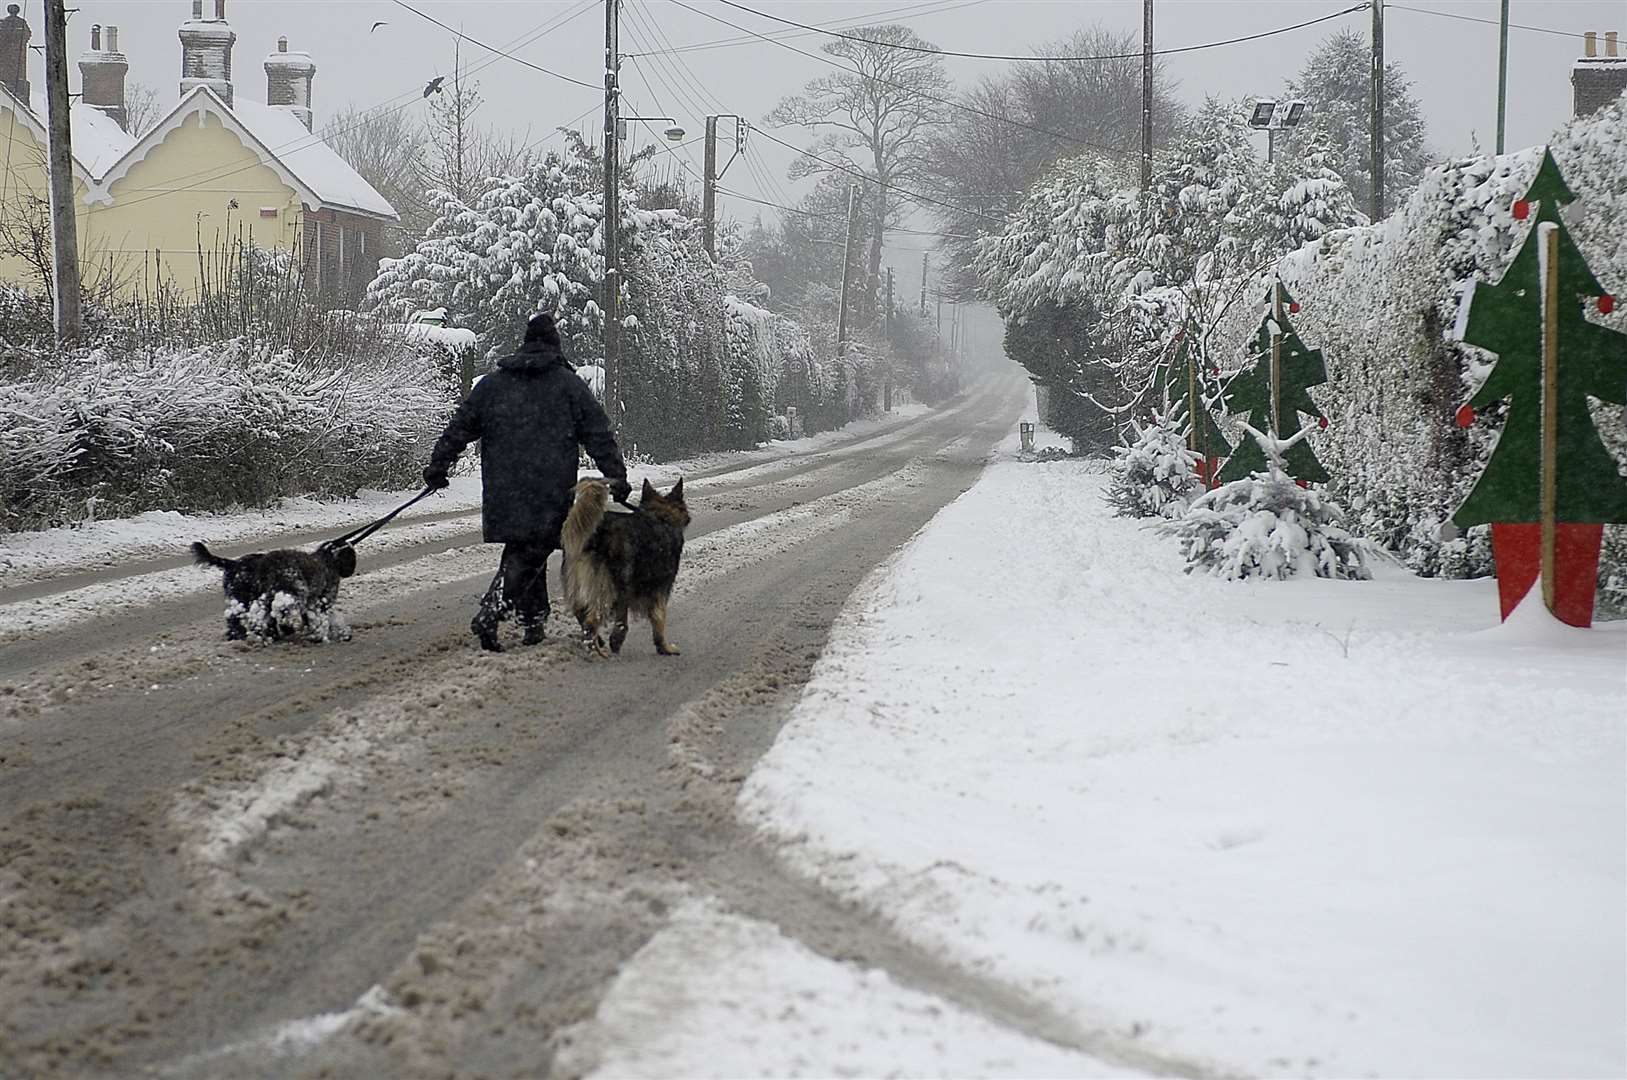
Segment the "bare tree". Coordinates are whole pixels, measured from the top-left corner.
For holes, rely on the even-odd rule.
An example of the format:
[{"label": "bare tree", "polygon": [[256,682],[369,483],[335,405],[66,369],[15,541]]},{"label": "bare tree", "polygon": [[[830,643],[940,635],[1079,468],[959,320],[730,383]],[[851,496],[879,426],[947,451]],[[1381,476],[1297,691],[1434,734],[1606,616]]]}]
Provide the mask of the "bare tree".
[{"label": "bare tree", "polygon": [[401,230],[408,236],[420,236],[425,226],[424,191],[420,183],[428,142],[428,133],[423,124],[401,110],[360,109],[349,107],[334,116],[324,128],[324,140],[371,185],[395,207],[401,218]]},{"label": "bare tree", "polygon": [[424,148],[418,168],[418,183],[421,190],[439,189],[452,193],[471,206],[481,193],[488,177],[516,174],[528,168],[536,156],[527,136],[482,126],[474,118],[485,102],[477,81],[468,78],[461,65],[460,52],[455,50],[453,73],[431,99]]},{"label": "bare tree", "polygon": [[151,86],[140,82],[127,82],[125,89],[125,104],[128,134],[137,138],[146,133],[161,117],[161,103],[157,90]]},{"label": "bare tree", "polygon": [[884,235],[907,214],[907,200],[893,188],[920,184],[928,175],[930,138],[946,119],[944,103],[952,87],[939,55],[912,50],[936,48],[909,28],[892,24],[863,27],[845,31],[854,38],[828,42],[822,50],[851,68],[812,80],[799,94],[783,98],[764,119],[774,126],[796,125],[809,128],[819,136],[809,148],[812,157],[796,160],[789,173],[794,178],[840,172],[838,165],[865,176],[870,246],[861,318],[874,319]]}]

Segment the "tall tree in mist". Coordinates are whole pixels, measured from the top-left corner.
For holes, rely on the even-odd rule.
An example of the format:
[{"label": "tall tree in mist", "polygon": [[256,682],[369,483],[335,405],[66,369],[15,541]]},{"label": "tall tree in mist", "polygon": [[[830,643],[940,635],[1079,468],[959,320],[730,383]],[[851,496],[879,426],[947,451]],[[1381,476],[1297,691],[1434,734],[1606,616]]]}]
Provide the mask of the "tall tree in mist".
[{"label": "tall tree in mist", "polygon": [[[1308,121],[1279,141],[1279,154],[1305,153],[1317,134],[1325,136],[1358,205],[1364,209],[1370,205],[1372,185],[1370,161],[1371,51],[1367,37],[1348,29],[1328,36],[1310,55],[1296,76],[1285,83],[1285,96],[1304,99],[1313,108]],[[1420,104],[1411,91],[1411,84],[1397,63],[1385,64],[1385,111],[1384,136],[1386,208],[1399,205],[1417,184],[1433,157],[1426,143],[1426,129]]]},{"label": "tall tree in mist", "polygon": [[822,46],[824,52],[850,68],[811,80],[800,93],[782,99],[764,118],[769,125],[807,127],[818,135],[807,150],[818,158],[799,158],[789,171],[792,178],[839,173],[844,183],[851,178],[831,161],[865,176],[869,249],[867,274],[860,290],[860,319],[873,319],[885,234],[908,214],[907,202],[892,187],[912,188],[926,180],[930,172],[929,150],[933,135],[947,120],[942,100],[949,96],[952,84],[939,55],[898,48],[931,49],[936,47],[902,25],[877,25],[844,31],[859,40],[836,40]]},{"label": "tall tree in mist", "polygon": [[[936,133],[930,155],[932,185],[949,201],[970,211],[933,210],[945,232],[963,237],[997,229],[986,218],[1002,218],[1018,204],[1027,188],[1061,158],[1093,152],[1106,162],[1133,161],[1140,150],[1142,80],[1139,35],[1094,25],[1036,49],[1036,54],[1055,58],[1043,63],[1013,63],[1003,74],[986,77],[959,96],[952,124]],[[1160,61],[1154,68],[1154,144],[1163,147],[1187,123],[1187,111],[1174,99],[1174,85]],[[976,242],[951,238],[944,243],[950,267],[959,269],[944,282],[947,291],[970,297],[976,283],[971,268]]]}]

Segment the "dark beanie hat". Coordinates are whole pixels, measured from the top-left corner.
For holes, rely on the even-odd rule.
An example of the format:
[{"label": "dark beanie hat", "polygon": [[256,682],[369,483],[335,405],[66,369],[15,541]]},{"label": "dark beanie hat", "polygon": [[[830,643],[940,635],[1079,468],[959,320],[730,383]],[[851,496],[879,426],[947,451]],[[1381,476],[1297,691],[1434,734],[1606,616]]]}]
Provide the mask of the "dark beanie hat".
[{"label": "dark beanie hat", "polygon": [[531,317],[527,325],[524,338],[525,343],[539,342],[552,346],[556,349],[560,347],[560,341],[553,317],[549,313],[539,312]]}]

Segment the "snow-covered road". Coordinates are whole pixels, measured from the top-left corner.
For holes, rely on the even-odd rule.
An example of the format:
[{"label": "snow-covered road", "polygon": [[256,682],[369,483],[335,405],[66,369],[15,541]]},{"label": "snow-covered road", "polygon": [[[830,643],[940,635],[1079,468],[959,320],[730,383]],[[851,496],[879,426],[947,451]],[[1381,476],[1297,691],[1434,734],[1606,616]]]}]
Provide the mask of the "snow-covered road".
[{"label": "snow-covered road", "polygon": [[[943,512],[847,608],[790,722],[744,786],[739,812],[794,870],[960,973],[1004,986],[1050,1020],[1013,1046],[1009,1030],[968,1049],[962,1018],[945,1004],[934,1041],[924,1004],[900,1005],[884,976],[830,973],[761,929],[743,929],[702,911],[656,939],[611,990],[599,1022],[624,1034],[604,1057],[603,1076],[668,1072],[705,1076],[857,1074],[1103,1075],[1115,1068],[1184,1075],[1627,1076],[1627,740],[1627,622],[1576,632],[1533,607],[1499,627],[1494,582],[1423,580],[1384,564],[1373,582],[1228,582],[1186,574],[1172,540],[1107,512],[1090,462],[1018,463],[1011,440],[975,487]],[[734,965],[733,1012],[720,1011],[718,956]],[[810,1025],[847,1049],[808,1050]],[[1049,1039],[1095,1056],[1057,1058]]]}]

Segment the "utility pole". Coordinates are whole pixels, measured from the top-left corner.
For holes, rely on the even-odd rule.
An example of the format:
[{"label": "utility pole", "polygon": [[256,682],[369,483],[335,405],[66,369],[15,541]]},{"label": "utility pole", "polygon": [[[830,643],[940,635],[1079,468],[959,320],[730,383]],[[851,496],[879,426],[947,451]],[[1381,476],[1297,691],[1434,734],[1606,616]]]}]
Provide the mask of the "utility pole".
[{"label": "utility pole", "polygon": [[929,264],[929,255],[923,251],[920,296],[920,314],[924,320],[928,313],[927,294],[927,284]]},{"label": "utility pole", "polygon": [[893,389],[891,349],[895,327],[894,286],[894,275],[893,270],[890,266],[886,268],[887,296],[886,321],[886,337],[889,347],[889,354],[884,381],[884,411],[890,412],[892,408]]},{"label": "utility pole", "polygon": [[1382,219],[1384,212],[1384,61],[1383,0],[1371,0],[1372,20],[1371,131],[1371,219],[1375,224]]},{"label": "utility pole", "polygon": [[1505,152],[1505,126],[1509,33],[1509,0],[1501,0],[1498,95],[1496,119],[1496,140],[1495,151],[1499,156]]},{"label": "utility pole", "polygon": [[859,218],[858,213],[859,185],[849,184],[848,225],[845,245],[838,329],[837,356],[844,355],[848,332],[848,315],[852,276],[853,252],[858,243]]},{"label": "utility pole", "polygon": [[619,178],[619,0],[606,0],[604,163],[603,251],[605,262],[603,312],[605,321],[604,334],[604,402],[613,430],[619,431],[621,416],[619,387],[620,375],[620,355]]},{"label": "utility pole", "polygon": [[71,142],[65,0],[45,0],[46,65],[50,201],[53,241],[53,299],[55,330],[59,342],[71,342],[77,339],[80,326],[80,276],[78,260]]},{"label": "utility pole", "polygon": [[1141,191],[1145,194],[1150,189],[1152,152],[1153,40],[1153,0],[1144,0],[1144,22],[1142,80],[1141,184]]},{"label": "utility pole", "polygon": [[715,258],[715,217],[717,170],[716,153],[717,115],[707,115],[705,120],[703,191],[703,229],[704,247],[709,257]]}]

